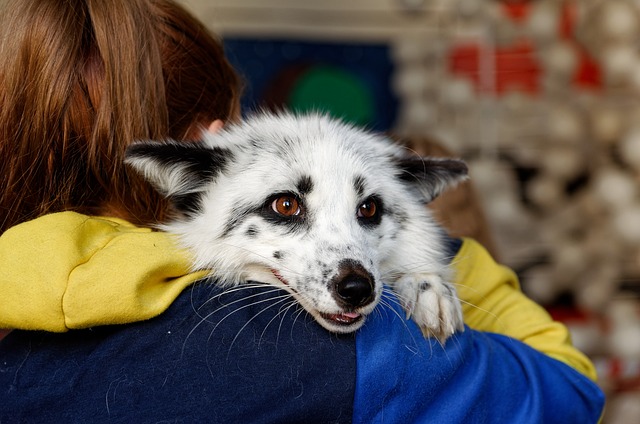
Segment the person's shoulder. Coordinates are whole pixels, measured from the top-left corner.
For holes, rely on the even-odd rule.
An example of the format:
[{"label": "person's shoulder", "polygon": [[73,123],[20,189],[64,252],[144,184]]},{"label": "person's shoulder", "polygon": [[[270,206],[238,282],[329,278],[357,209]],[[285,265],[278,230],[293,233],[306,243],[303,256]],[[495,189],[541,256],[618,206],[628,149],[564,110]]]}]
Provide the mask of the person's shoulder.
[{"label": "person's shoulder", "polygon": [[[55,402],[61,409],[45,414],[95,422],[123,419],[165,420],[175,418],[221,422],[351,422],[356,375],[355,339],[353,335],[341,336],[329,333],[304,313],[287,293],[264,285],[224,290],[205,280],[186,289],[162,315],[150,320],[126,325],[104,326],[58,334],[14,331],[0,345],[4,362],[0,388],[8,397],[0,410],[0,420],[16,412],[26,413],[27,399],[34,405],[65,398],[65,403]],[[36,381],[47,380],[49,391],[37,389]]]}]

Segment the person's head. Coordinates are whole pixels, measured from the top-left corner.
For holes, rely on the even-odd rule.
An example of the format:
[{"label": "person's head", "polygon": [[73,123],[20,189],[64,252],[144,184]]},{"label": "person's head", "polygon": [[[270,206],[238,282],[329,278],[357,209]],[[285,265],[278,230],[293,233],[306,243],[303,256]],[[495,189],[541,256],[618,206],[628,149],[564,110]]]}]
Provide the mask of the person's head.
[{"label": "person's head", "polygon": [[143,225],[166,219],[168,205],[151,187],[123,164],[124,149],[134,140],[171,138],[187,140],[197,138],[201,129],[214,119],[233,120],[237,114],[240,85],[237,75],[225,58],[220,42],[211,36],[202,24],[170,0],[9,0],[0,14],[0,174],[4,178],[0,193],[0,233],[19,222],[52,212],[71,210],[89,214],[117,215]]}]

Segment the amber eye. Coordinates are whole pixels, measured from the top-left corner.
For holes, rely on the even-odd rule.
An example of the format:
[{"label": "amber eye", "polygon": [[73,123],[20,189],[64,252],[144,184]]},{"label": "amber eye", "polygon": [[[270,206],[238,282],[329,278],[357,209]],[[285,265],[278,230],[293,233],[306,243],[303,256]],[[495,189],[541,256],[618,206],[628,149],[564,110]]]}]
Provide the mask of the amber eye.
[{"label": "amber eye", "polygon": [[358,218],[370,219],[375,217],[378,212],[378,208],[377,204],[375,200],[370,198],[364,201],[360,206],[357,213]]},{"label": "amber eye", "polygon": [[274,199],[271,205],[273,211],[280,215],[288,217],[300,215],[301,211],[300,205],[298,201],[295,197],[287,195],[283,195]]}]

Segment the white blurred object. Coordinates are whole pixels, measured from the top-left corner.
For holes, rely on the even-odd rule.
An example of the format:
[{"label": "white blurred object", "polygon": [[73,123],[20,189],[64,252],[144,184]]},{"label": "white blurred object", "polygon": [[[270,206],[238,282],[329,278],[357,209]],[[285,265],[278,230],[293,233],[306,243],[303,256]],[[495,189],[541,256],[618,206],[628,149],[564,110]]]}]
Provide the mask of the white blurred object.
[{"label": "white blurred object", "polygon": [[624,136],[619,145],[621,156],[626,163],[632,166],[637,170],[640,171],[640,127],[635,127]]},{"label": "white blurred object", "polygon": [[557,77],[564,79],[571,78],[576,68],[578,61],[577,54],[573,45],[568,42],[563,40],[559,40],[552,43],[543,49],[541,53],[544,66],[546,71]]},{"label": "white blurred object", "polygon": [[566,146],[555,146],[549,148],[545,153],[541,166],[544,171],[544,173],[560,181],[567,181],[571,179],[576,178],[585,167],[584,158],[579,149]]},{"label": "white blurred object", "polygon": [[637,196],[638,190],[637,183],[628,175],[624,172],[612,167],[608,167],[600,170],[594,176],[592,186],[593,192],[602,203],[611,210],[618,210],[632,204]]},{"label": "white blurred object", "polygon": [[398,95],[406,97],[415,97],[423,95],[436,83],[434,77],[430,77],[430,73],[428,68],[420,63],[406,65],[395,73],[392,81],[393,89]]},{"label": "white blurred object", "polygon": [[564,194],[561,183],[556,179],[548,175],[541,175],[529,182],[527,186],[527,197],[538,206],[546,209],[555,207],[562,203],[564,199]]},{"label": "white blurred object", "polygon": [[590,356],[601,353],[604,349],[602,342],[604,335],[604,333],[598,321],[594,319],[586,319],[581,321],[573,320],[564,323],[570,331],[572,344],[580,351]]},{"label": "white blurred object", "polygon": [[566,239],[552,246],[552,250],[554,259],[553,264],[554,280],[566,286],[580,280],[580,276],[586,269],[588,259],[584,253],[581,244],[572,240]]},{"label": "white blurred object", "polygon": [[[625,125],[625,120],[623,112],[607,105],[599,104],[591,109],[589,114],[592,132],[595,138],[600,142],[606,145],[614,144],[619,140],[623,133]],[[638,83],[640,83],[640,69],[633,73],[638,75]]]},{"label": "white blurred object", "polygon": [[599,13],[599,22],[604,35],[608,40],[619,41],[635,41],[638,35],[640,27],[638,17],[638,12],[636,8],[627,1],[621,0],[608,0],[601,3],[602,7]]},{"label": "white blurred object", "polygon": [[637,300],[633,298],[623,299],[615,299],[611,304],[608,310],[608,314],[611,321],[612,329],[609,338],[610,348],[616,356],[626,359],[640,359],[640,317]]},{"label": "white blurred object", "polygon": [[417,97],[411,97],[406,100],[404,104],[400,107],[399,120],[406,133],[413,135],[426,135],[431,133],[432,126],[436,123],[437,111],[432,102],[429,102]]},{"label": "white blurred object", "polygon": [[534,39],[544,42],[551,40],[557,37],[557,30],[559,26],[559,12],[558,8],[559,2],[545,1],[544,0],[531,3],[532,4],[530,14],[526,24],[528,30]]},{"label": "white blurred object", "polygon": [[614,266],[607,264],[597,264],[576,283],[574,290],[577,305],[585,310],[601,312],[608,307],[612,298],[618,289],[616,281],[617,270]]},{"label": "white blurred object", "polygon": [[553,278],[552,272],[550,267],[545,265],[539,265],[528,270],[523,274],[521,279],[523,288],[527,295],[537,302],[543,304],[548,304],[552,303],[561,289],[555,282]]},{"label": "white blurred object", "polygon": [[508,193],[502,193],[493,197],[488,205],[489,214],[498,222],[502,223],[503,226],[508,227],[506,226],[517,224],[521,211],[520,204],[515,196],[513,196]]},{"label": "white blurred object", "polygon": [[399,38],[393,41],[391,52],[393,60],[400,63],[413,63],[426,60],[437,56],[442,53],[443,47],[439,41],[433,37],[429,38],[425,36],[413,35],[415,36],[407,36]]},{"label": "white blurred object", "polygon": [[605,76],[609,84],[621,84],[630,82],[632,75],[638,66],[638,58],[636,48],[633,44],[616,44],[606,47],[601,53],[602,64]]},{"label": "white blurred object", "polygon": [[468,161],[469,173],[472,180],[482,193],[490,199],[497,195],[504,193],[513,193],[517,191],[516,176],[512,168],[505,164],[497,160],[490,158],[481,158]]},{"label": "white blurred object", "polygon": [[613,215],[612,225],[617,235],[623,240],[629,243],[634,244],[640,243],[640,204],[634,204],[625,207],[614,212]]},{"label": "white blurred object", "polygon": [[550,141],[566,144],[576,144],[583,140],[584,132],[584,128],[583,121],[578,111],[566,104],[558,104],[552,105],[548,113],[548,134],[551,140]]},{"label": "white blurred object", "polygon": [[441,91],[441,98],[446,104],[453,107],[462,108],[470,105],[475,101],[476,97],[473,84],[467,79],[459,78],[449,78],[443,83]]}]

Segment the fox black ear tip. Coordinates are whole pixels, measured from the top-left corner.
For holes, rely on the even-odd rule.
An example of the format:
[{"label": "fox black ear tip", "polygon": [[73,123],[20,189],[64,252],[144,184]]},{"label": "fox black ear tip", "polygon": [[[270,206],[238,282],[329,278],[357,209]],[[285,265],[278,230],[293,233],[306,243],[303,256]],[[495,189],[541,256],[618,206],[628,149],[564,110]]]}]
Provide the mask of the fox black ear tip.
[{"label": "fox black ear tip", "polygon": [[461,165],[460,170],[461,177],[462,175],[464,179],[468,179],[469,177],[469,170],[468,166],[464,161],[460,161]]},{"label": "fox black ear tip", "polygon": [[463,174],[468,174],[468,167],[465,161],[461,159],[444,159],[444,161],[449,169],[458,173]]},{"label": "fox black ear tip", "polygon": [[459,181],[464,181],[469,179],[469,170],[468,166],[464,160],[458,159],[445,159],[446,164],[445,164],[444,168],[449,171],[451,175],[455,177]]}]

